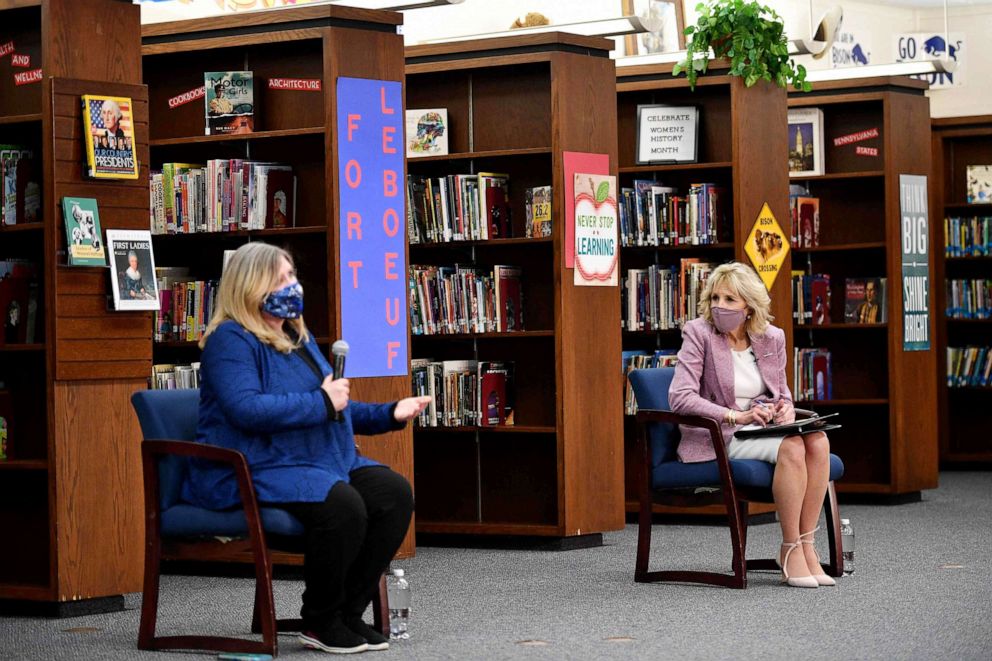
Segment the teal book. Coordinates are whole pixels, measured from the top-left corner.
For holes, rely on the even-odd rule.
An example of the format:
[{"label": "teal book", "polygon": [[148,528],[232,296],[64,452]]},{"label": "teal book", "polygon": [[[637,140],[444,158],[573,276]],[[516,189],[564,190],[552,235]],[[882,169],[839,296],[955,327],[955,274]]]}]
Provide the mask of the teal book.
[{"label": "teal book", "polygon": [[68,265],[107,266],[106,256],[96,200],[91,198],[76,198],[64,197],[62,201],[66,232],[68,261]]}]

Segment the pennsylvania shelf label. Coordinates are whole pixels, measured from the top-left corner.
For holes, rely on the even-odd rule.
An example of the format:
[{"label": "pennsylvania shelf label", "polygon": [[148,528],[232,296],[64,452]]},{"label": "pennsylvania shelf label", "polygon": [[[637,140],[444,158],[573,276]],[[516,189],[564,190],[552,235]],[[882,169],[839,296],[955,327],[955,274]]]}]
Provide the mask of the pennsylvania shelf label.
[{"label": "pennsylvania shelf label", "polygon": [[769,291],[770,291],[789,251],[789,241],[786,234],[779,225],[769,206],[766,201],[763,206],[745,242],[745,251],[755,269]]},{"label": "pennsylvania shelf label", "polygon": [[900,201],[900,222],[902,270],[903,332],[903,351],[926,351],[930,349],[929,262],[927,177],[919,175],[899,175]]}]

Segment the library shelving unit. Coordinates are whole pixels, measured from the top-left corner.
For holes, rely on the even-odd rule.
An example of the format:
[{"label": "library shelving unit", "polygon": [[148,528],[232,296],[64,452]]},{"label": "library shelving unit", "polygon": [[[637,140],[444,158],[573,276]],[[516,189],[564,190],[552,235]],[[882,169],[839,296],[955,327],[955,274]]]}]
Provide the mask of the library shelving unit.
[{"label": "library shelving unit", "polygon": [[[217,281],[221,275],[223,251],[251,241],[263,241],[284,247],[294,256],[299,277],[306,292],[306,321],[312,333],[330,358],[330,344],[341,335],[339,255],[339,208],[336,80],[341,76],[403,82],[403,38],[397,33],[403,17],[398,13],[358,9],[331,4],[148,25],[141,30],[144,79],[149,89],[150,155],[153,169],[170,162],[201,163],[217,158],[269,161],[292,165],[297,181],[295,224],[294,228],[154,235],[157,267],[188,267],[190,277]],[[255,111],[254,133],[204,136],[204,101],[200,100],[171,107],[169,100],[204,85],[204,71],[237,71],[253,71]],[[412,480],[412,434],[408,429],[358,440],[363,454],[386,464]],[[353,379],[351,396],[360,401],[391,401],[409,394],[409,376]],[[154,343],[155,363],[188,363],[199,359],[197,342],[174,341]],[[273,89],[266,82],[274,77],[321,82],[316,91]],[[278,564],[299,564],[302,556],[282,552],[274,558]],[[398,555],[413,555],[415,541],[410,533]]]},{"label": "library shelving unit", "polygon": [[[678,267],[683,258],[696,258],[704,262],[724,263],[733,260],[750,263],[743,246],[766,201],[789,241],[787,142],[780,128],[786,124],[787,95],[784,89],[764,83],[747,88],[740,77],[729,75],[727,61],[711,61],[709,74],[699,77],[695,91],[691,90],[684,77],[672,77],[672,65],[646,65],[617,68],[617,82],[619,158],[619,187],[632,187],[634,179],[650,179],[675,188],[678,194],[685,195],[691,183],[715,183],[724,190],[724,207],[727,221],[716,244],[623,248],[621,264],[624,275],[631,268],[645,268],[653,264]],[[697,163],[638,165],[636,161],[638,105],[697,106],[699,113]],[[786,334],[788,350],[791,357],[791,325],[780,321],[791,319],[790,254],[784,262],[770,292],[772,313]],[[681,330],[623,331],[623,349],[651,351],[659,349],[679,350],[681,343]],[[635,456],[636,426],[633,416],[625,416],[626,480],[626,507],[629,512],[637,512],[637,465]],[[656,514],[726,514],[722,506],[688,509],[654,504]],[[751,503],[749,513],[760,514],[774,510],[772,505]]]},{"label": "library shelving unit", "polygon": [[[413,357],[440,360],[468,359],[513,361],[516,369],[515,427],[417,428],[414,435],[418,533],[549,537],[548,545],[565,547],[599,543],[602,533],[623,526],[621,415],[601,403],[620,397],[621,381],[615,358],[620,352],[619,303],[615,287],[575,287],[572,270],[564,268],[564,151],[608,154],[612,173],[616,166],[616,131],[613,88],[614,66],[608,57],[611,41],[551,32],[540,35],[407,47],[407,108],[447,108],[450,135],[448,156],[408,159],[408,171],[431,176],[488,171],[508,173],[514,238],[459,243],[411,244],[411,264],[472,263],[482,268],[499,264],[520,266],[524,332],[412,337]],[[542,239],[524,239],[524,189],[544,185],[553,186],[553,237]]]},{"label": "library shelving unit", "polygon": [[[845,477],[836,485],[840,493],[874,494],[894,502],[919,499],[920,490],[937,487],[936,356],[938,352],[933,333],[936,307],[932,293],[929,300],[931,349],[924,351],[904,351],[899,174],[930,176],[929,106],[925,83],[905,77],[880,77],[861,80],[817,83],[811,93],[792,92],[789,96],[789,108],[819,108],[823,111],[824,175],[793,179],[793,183],[804,184],[820,201],[819,246],[794,250],[794,268],[830,275],[831,299],[830,324],[794,326],[796,347],[825,347],[832,353],[832,394],[831,400],[799,402],[821,413],[840,411],[843,428],[830,432],[832,449],[845,463]],[[885,307],[887,322],[875,324],[844,323],[845,278],[886,277]],[[878,148],[875,156],[858,155],[854,144],[834,145],[835,138],[877,128],[879,136],[856,144]],[[938,284],[934,278],[935,220],[931,214],[929,277],[932,291]]]},{"label": "library shelving unit", "polygon": [[[0,345],[0,380],[10,392],[13,408],[7,459],[0,461],[0,525],[7,541],[0,546],[0,601],[14,610],[36,611],[61,616],[123,609],[123,594],[141,590],[143,526],[138,422],[130,411],[129,394],[144,386],[152,352],[145,331],[151,319],[148,313],[115,313],[108,298],[110,283],[107,268],[66,266],[66,245],[60,199],[65,196],[96,198],[103,228],[133,229],[147,227],[147,96],[141,81],[138,7],[120,0],[0,0],[0,43],[13,42],[16,54],[29,55],[31,70],[41,69],[39,81],[17,85],[13,74],[29,69],[13,69],[10,54],[0,62],[0,143],[25,145],[34,151],[42,194],[42,220],[0,228],[0,259],[28,259],[35,264],[39,281],[35,343]],[[136,181],[96,181],[84,177],[82,94],[105,94],[132,97],[136,148],[143,176]]]},{"label": "library shelving unit", "polygon": [[968,165],[992,165],[992,115],[932,119],[933,140],[934,176],[931,192],[933,199],[931,219],[937,227],[934,248],[937,264],[937,278],[934,290],[937,314],[937,377],[940,411],[940,461],[957,467],[992,466],[992,444],[983,418],[992,403],[992,387],[948,387],[946,347],[992,346],[992,320],[954,319],[947,316],[947,291],[943,283],[949,279],[992,279],[992,256],[944,256],[945,237],[942,221],[947,218],[992,217],[992,204],[968,204],[967,199],[966,171]]}]

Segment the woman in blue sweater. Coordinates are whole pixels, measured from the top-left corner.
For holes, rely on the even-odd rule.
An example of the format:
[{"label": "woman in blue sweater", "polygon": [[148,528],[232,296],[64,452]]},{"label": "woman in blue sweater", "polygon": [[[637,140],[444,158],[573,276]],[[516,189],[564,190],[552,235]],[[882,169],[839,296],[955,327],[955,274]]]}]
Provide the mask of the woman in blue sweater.
[{"label": "woman in blue sweater", "polygon": [[[219,286],[216,307],[201,344],[201,393],[197,441],[240,451],[246,456],[259,501],[288,510],[305,528],[303,615],[304,631],[299,637],[305,646],[329,652],[345,653],[388,648],[388,639],[364,623],[361,617],[377,588],[379,578],[404,538],[413,512],[411,485],[400,475],[358,454],[353,433],[369,435],[400,429],[429,403],[430,397],[407,398],[387,405],[349,402],[349,380],[335,379],[331,368],[303,324],[303,291],[296,278],[292,259],[285,250],[255,241],[238,249],[229,261]],[[191,502],[214,510],[230,507],[239,502],[233,471],[207,463],[193,465],[184,496]],[[334,422],[335,411],[342,411],[343,421]]]}]

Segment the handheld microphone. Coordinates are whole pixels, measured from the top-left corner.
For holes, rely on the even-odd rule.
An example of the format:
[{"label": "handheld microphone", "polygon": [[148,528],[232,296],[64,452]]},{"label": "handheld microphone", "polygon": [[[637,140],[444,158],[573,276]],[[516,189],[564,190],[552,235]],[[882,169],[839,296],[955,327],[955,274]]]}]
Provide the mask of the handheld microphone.
[{"label": "handheld microphone", "polygon": [[[349,352],[350,348],[347,342],[343,340],[338,340],[333,343],[331,350],[334,357],[334,362],[333,367],[335,380],[344,378],[345,362],[346,357]],[[334,414],[334,422],[342,422],[344,418],[342,411],[336,410]]]}]

